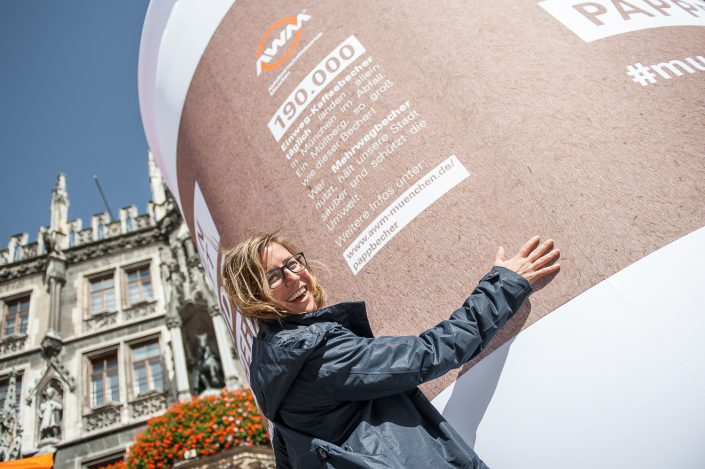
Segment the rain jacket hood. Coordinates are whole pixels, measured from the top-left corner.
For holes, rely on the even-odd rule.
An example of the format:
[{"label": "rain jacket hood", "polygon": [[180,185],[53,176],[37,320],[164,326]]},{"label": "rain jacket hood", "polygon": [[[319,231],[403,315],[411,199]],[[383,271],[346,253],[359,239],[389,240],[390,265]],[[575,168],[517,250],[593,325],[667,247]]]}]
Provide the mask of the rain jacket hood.
[{"label": "rain jacket hood", "polygon": [[251,369],[251,380],[255,383],[252,387],[260,409],[267,416],[275,416],[280,405],[309,356],[324,338],[326,332],[336,324],[346,328],[360,337],[373,338],[373,334],[368,320],[364,301],[335,304],[310,313],[287,317],[285,321],[277,323],[264,323],[257,338],[261,340],[268,336],[276,336],[276,341],[257,342],[259,347],[266,349],[260,356],[261,360],[256,369]]}]

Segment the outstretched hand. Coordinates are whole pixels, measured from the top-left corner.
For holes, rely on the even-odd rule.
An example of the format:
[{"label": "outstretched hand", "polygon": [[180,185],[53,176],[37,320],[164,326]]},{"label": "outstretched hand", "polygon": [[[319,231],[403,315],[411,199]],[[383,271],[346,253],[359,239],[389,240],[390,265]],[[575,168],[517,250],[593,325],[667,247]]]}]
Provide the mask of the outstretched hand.
[{"label": "outstretched hand", "polygon": [[560,266],[557,262],[560,256],[560,251],[554,247],[554,242],[550,239],[540,244],[540,240],[539,236],[533,236],[512,258],[507,258],[503,247],[499,247],[494,263],[495,266],[500,266],[511,270],[524,277],[532,286],[543,277],[556,273],[560,270]]}]

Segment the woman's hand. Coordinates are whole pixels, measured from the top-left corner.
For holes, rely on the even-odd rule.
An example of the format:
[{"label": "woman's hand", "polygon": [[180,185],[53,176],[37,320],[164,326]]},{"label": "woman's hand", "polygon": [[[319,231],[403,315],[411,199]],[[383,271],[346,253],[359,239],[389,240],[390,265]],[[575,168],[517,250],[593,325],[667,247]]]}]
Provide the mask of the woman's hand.
[{"label": "woman's hand", "polygon": [[511,270],[522,276],[533,286],[538,280],[549,275],[556,273],[560,270],[560,264],[556,263],[560,256],[559,250],[554,248],[554,244],[553,240],[548,240],[539,245],[540,241],[539,236],[535,236],[528,241],[513,257],[507,258],[503,247],[499,247],[494,264]]}]

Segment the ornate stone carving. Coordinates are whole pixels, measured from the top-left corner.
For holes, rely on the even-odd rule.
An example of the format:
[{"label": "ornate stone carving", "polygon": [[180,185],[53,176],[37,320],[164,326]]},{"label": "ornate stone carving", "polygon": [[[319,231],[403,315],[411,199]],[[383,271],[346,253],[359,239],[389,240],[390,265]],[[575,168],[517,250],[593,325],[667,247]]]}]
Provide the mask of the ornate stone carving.
[{"label": "ornate stone carving", "polygon": [[[181,219],[174,203],[165,205],[170,212],[155,225],[147,214],[135,217],[133,230],[126,234],[122,234],[119,221],[109,224],[105,239],[99,240],[94,240],[92,227],[74,232],[73,246],[65,251],[66,259],[68,263],[80,262],[107,255],[165,240],[171,232],[178,227]],[[43,272],[47,263],[47,254],[51,255],[54,248],[44,240],[44,252],[40,252],[38,243],[23,245],[21,259],[15,262],[11,259],[11,255],[7,249],[0,250],[0,282],[21,278]]]},{"label": "ornate stone carving", "polygon": [[65,262],[62,255],[50,255],[46,273],[45,277],[48,284],[51,284],[51,281],[54,281],[59,284],[64,285],[66,278],[66,267]]},{"label": "ornate stone carving", "polygon": [[[71,263],[83,261],[122,251],[136,246],[145,245],[156,242],[162,239],[162,234],[158,228],[154,227],[151,229],[139,231],[134,231],[118,236],[105,238],[96,243],[91,240],[84,240],[82,238],[78,244],[84,244],[73,248],[66,252],[67,260]],[[82,230],[81,234],[85,233]]]},{"label": "ornate stone carving", "polygon": [[212,318],[217,316],[221,315],[221,313],[220,309],[217,305],[213,304],[212,304],[208,306],[208,310],[209,314]]},{"label": "ornate stone carving", "polygon": [[27,335],[13,335],[15,336],[4,337],[0,342],[0,356],[18,352],[24,349],[26,345],[27,341]]},{"label": "ornate stone carving", "polygon": [[218,389],[223,387],[224,383],[222,369],[219,357],[211,348],[207,342],[207,334],[196,335],[199,345],[198,356],[194,369],[192,373],[194,386],[199,393],[209,389]]},{"label": "ornate stone carving", "polygon": [[39,255],[38,243],[35,242],[24,246],[22,246],[22,259],[25,259],[35,257]]},{"label": "ornate stone carving", "polygon": [[93,232],[92,228],[87,228],[83,230],[82,230],[77,233],[76,240],[76,245],[85,244],[89,243],[93,241]]},{"label": "ornate stone carving", "polygon": [[83,416],[83,423],[85,432],[91,432],[115,425],[121,421],[121,406],[116,404],[110,404],[94,410],[89,414]]},{"label": "ornate stone carving", "polygon": [[103,312],[92,316],[91,318],[84,320],[84,331],[91,331],[108,327],[117,323],[117,311],[109,311],[107,312]]},{"label": "ornate stone carving", "polygon": [[[35,396],[39,394],[39,391],[47,388],[53,382],[63,382],[72,393],[76,388],[76,384],[75,380],[68,370],[59,360],[56,356],[50,356],[47,361],[44,369],[39,379],[35,381],[28,391],[25,399],[26,405],[32,405]],[[57,389],[63,389],[60,384],[56,384]]]},{"label": "ornate stone carving", "polygon": [[207,297],[205,295],[205,290],[207,289],[207,285],[204,274],[202,265],[201,265],[200,261],[196,263],[192,263],[189,267],[189,275],[192,287],[191,287],[194,292],[194,298],[201,300]]},{"label": "ornate stone carving", "polygon": [[165,322],[167,327],[167,328],[171,329],[176,328],[181,328],[182,324],[182,322],[181,318],[177,315],[168,315]]},{"label": "ornate stone carving", "polygon": [[46,231],[42,233],[42,238],[44,245],[46,253],[56,255],[60,255],[61,249],[59,238],[56,231]]},{"label": "ornate stone carving", "polygon": [[144,396],[140,396],[129,404],[130,414],[131,418],[134,419],[154,414],[162,411],[166,409],[166,397],[164,392],[160,392],[158,393],[151,393]]},{"label": "ornate stone carving", "polygon": [[151,225],[151,221],[149,215],[147,214],[143,214],[143,215],[135,217],[134,220],[134,229],[140,229],[145,228]]},{"label": "ornate stone carving", "polygon": [[105,226],[106,230],[106,234],[105,237],[109,237],[118,236],[122,233],[122,229],[121,222],[118,220],[108,224]]},{"label": "ornate stone carving", "polygon": [[20,457],[22,440],[22,428],[18,414],[16,378],[16,373],[13,368],[10,376],[9,381],[4,399],[4,405],[1,410],[0,423],[0,461],[7,461],[16,459]]},{"label": "ornate stone carving", "polygon": [[75,389],[75,380],[70,374],[67,368],[60,362],[56,356],[55,356],[50,359],[50,364],[59,375],[62,380],[68,385],[70,391],[73,392]]},{"label": "ornate stone carving", "polygon": [[52,383],[43,393],[43,400],[39,407],[39,427],[41,440],[40,445],[45,442],[54,443],[60,441],[61,437],[61,425],[63,414],[62,396],[57,388],[57,384]]},{"label": "ornate stone carving", "polygon": [[125,321],[129,321],[144,317],[150,315],[154,314],[156,310],[156,303],[153,301],[146,303],[141,303],[133,306],[123,311]]},{"label": "ornate stone carving", "polygon": [[50,330],[47,332],[40,345],[42,350],[43,355],[46,357],[53,357],[57,356],[60,352],[63,345],[62,340],[57,334]]},{"label": "ornate stone carving", "polygon": [[42,272],[46,264],[46,258],[42,257],[27,261],[24,260],[8,264],[7,266],[0,269],[0,282],[4,281],[17,279],[26,276],[34,275]]},{"label": "ornate stone carving", "polygon": [[174,229],[179,226],[180,220],[180,216],[176,208],[175,204],[167,205],[167,210],[170,210],[165,217],[160,220],[159,224],[159,228],[160,232],[164,235],[168,235]]}]

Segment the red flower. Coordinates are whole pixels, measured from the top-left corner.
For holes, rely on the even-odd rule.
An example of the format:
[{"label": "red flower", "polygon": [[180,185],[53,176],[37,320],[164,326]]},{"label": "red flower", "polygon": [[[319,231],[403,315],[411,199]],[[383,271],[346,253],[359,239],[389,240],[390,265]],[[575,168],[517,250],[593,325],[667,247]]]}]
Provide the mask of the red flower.
[{"label": "red flower", "polygon": [[[230,447],[240,445],[268,445],[269,442],[263,421],[253,404],[253,397],[249,390],[240,389],[232,391],[223,390],[219,397],[211,396],[186,403],[176,403],[161,416],[150,419],[146,430],[136,438],[136,442],[130,449],[127,465],[130,469],[149,469],[161,467],[171,467],[173,463],[184,458],[185,453],[201,455],[209,455]],[[109,469],[123,469],[125,465]]]}]

